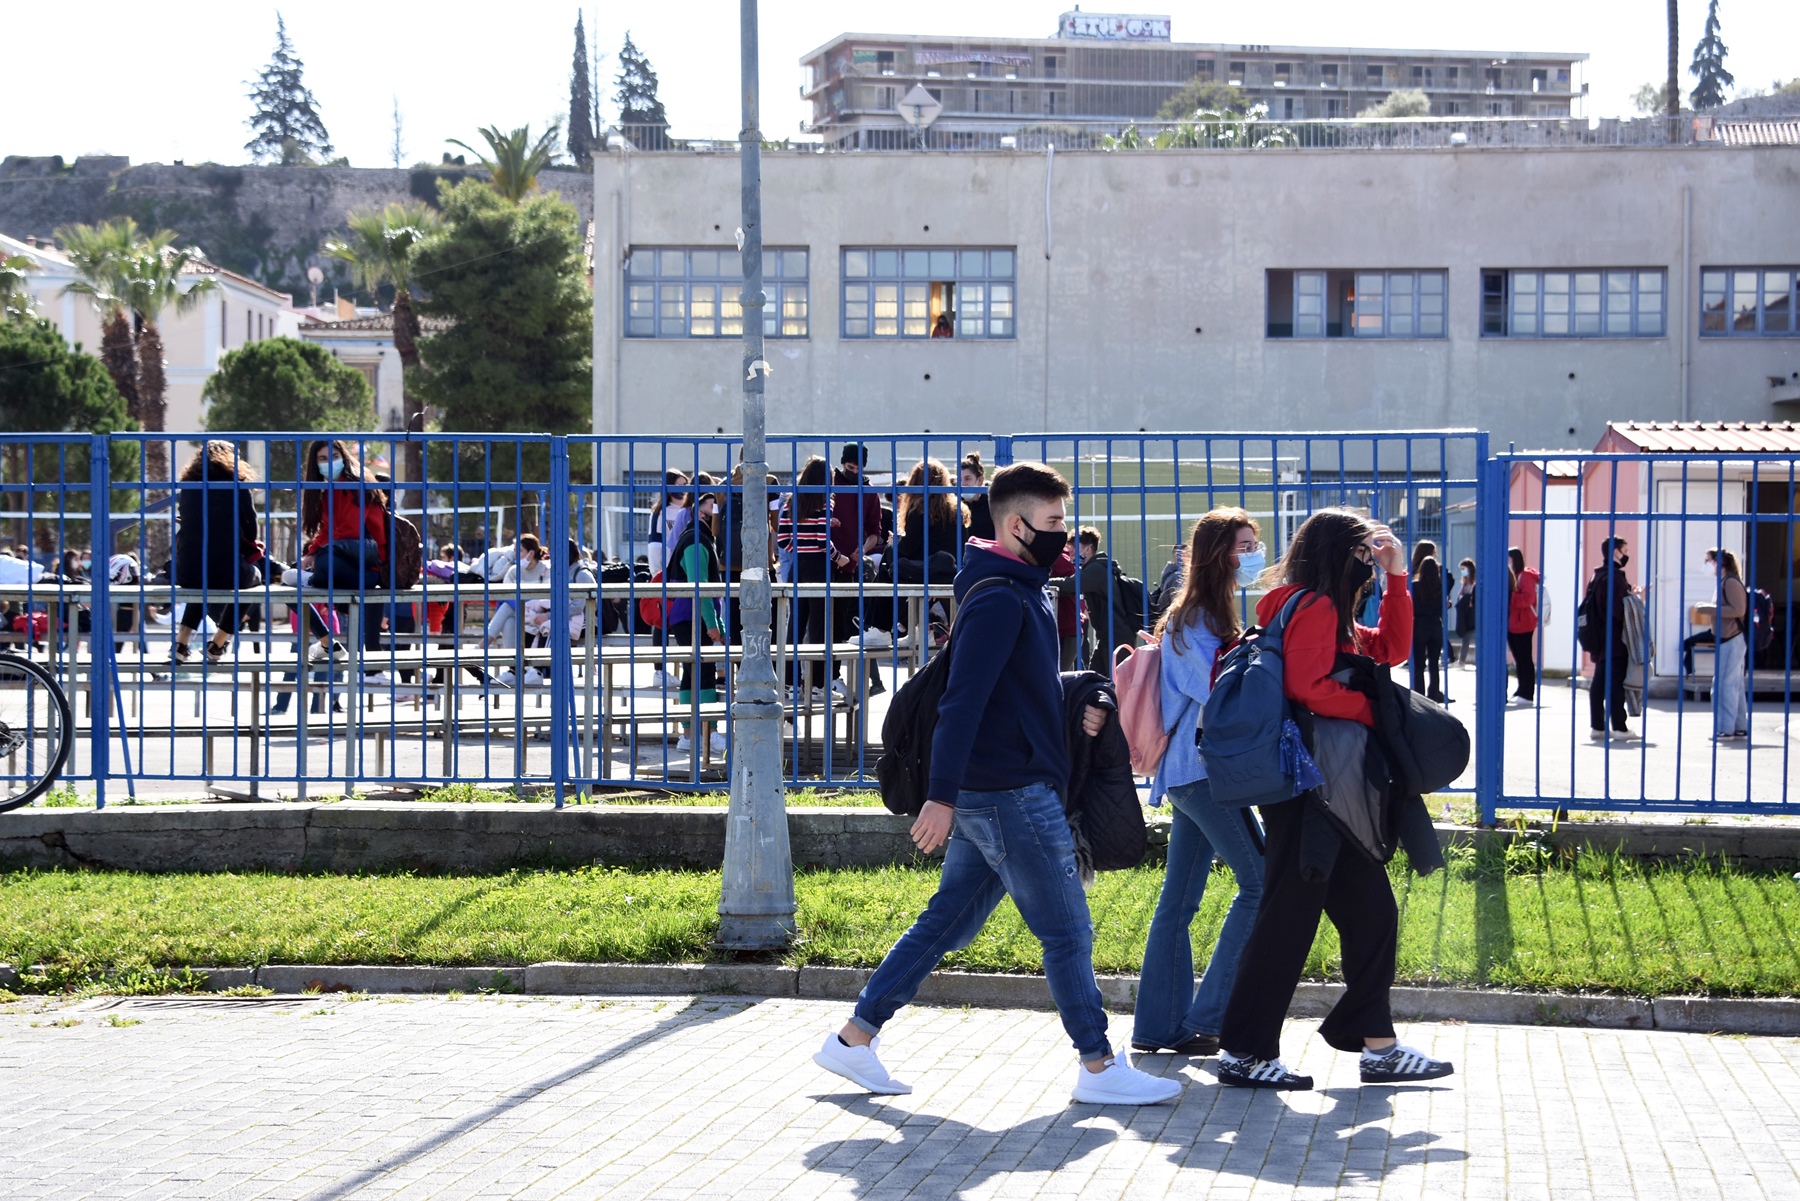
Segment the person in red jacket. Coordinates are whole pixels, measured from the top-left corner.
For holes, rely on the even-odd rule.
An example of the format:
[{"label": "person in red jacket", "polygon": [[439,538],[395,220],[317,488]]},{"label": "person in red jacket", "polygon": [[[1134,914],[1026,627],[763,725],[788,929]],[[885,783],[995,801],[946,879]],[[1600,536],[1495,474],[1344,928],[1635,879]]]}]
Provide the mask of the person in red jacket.
[{"label": "person in red jacket", "polygon": [[1529,703],[1534,700],[1536,679],[1534,637],[1539,625],[1539,572],[1526,566],[1525,554],[1519,547],[1509,548],[1510,587],[1507,643],[1516,667],[1517,685],[1513,695],[1514,700]]},{"label": "person in red jacket", "polygon": [[380,482],[364,468],[351,448],[341,440],[315,441],[308,447],[302,479],[307,483],[326,485],[304,489],[302,503],[302,535],[305,539],[300,568],[313,574],[309,585],[360,591],[377,581],[380,566],[387,562],[388,512],[386,495],[374,486]]},{"label": "person in red jacket", "polygon": [[[1395,969],[1398,911],[1385,869],[1348,844],[1340,846],[1322,877],[1302,864],[1303,832],[1319,800],[1312,791],[1262,809],[1266,835],[1264,892],[1256,923],[1245,947],[1221,1026],[1220,1082],[1241,1087],[1311,1089],[1311,1078],[1297,1075],[1278,1059],[1281,1028],[1323,914],[1328,915],[1339,933],[1346,990],[1320,1026],[1320,1035],[1338,1051],[1361,1051],[1360,1073],[1364,1083],[1414,1082],[1451,1074],[1452,1066],[1397,1043],[1388,1000]],[[1270,624],[1296,591],[1307,590],[1286,625],[1283,637],[1284,693],[1293,704],[1320,716],[1374,724],[1370,699],[1332,678],[1339,652],[1354,652],[1391,666],[1406,660],[1411,650],[1413,617],[1404,547],[1390,529],[1346,509],[1328,509],[1312,515],[1294,535],[1282,560],[1261,581],[1275,586],[1257,605],[1258,624]],[[1387,574],[1376,627],[1361,626],[1353,618],[1378,566]]]}]

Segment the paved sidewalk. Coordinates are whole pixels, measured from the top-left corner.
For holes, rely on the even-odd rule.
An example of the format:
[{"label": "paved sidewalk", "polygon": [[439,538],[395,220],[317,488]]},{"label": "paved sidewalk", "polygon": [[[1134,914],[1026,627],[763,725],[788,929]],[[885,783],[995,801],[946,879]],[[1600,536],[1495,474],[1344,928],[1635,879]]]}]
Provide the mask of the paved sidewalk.
[{"label": "paved sidewalk", "polygon": [[[1126,1198],[1149,1197],[1800,1198],[1800,1041],[1526,1027],[1414,1026],[1402,1036],[1457,1063],[1459,1074],[1435,1088],[1359,1088],[1353,1058],[1329,1051],[1303,1022],[1290,1023],[1285,1048],[1321,1085],[1313,1094],[1253,1094],[1217,1087],[1206,1064],[1153,1056],[1144,1066],[1190,1081],[1178,1105],[1138,1110],[1070,1104],[1074,1059],[1052,1014],[910,1008],[889,1029],[888,1064],[917,1091],[880,1101],[850,1091],[810,1063],[810,1052],[846,1011],[841,1003],[720,997],[647,1000],[327,996],[233,1001],[154,998],[0,1008],[0,1179],[9,1198],[732,1198]],[[1114,1017],[1113,1039],[1127,1038],[1130,1019]]]}]

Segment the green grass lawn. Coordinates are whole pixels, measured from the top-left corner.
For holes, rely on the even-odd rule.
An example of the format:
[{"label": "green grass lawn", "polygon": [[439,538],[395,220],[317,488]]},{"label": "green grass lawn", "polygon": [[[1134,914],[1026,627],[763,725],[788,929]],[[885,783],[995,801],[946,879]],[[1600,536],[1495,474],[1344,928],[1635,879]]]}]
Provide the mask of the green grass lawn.
[{"label": "green grass lawn", "polygon": [[[665,962],[705,961],[717,922],[719,873],[595,868],[471,877],[185,874],[42,871],[0,872],[0,961],[47,965],[46,987],[75,987],[121,973],[144,990],[175,985],[167,974],[188,966],[318,963],[514,964],[542,960]],[[1402,914],[1398,975],[1402,981],[1552,989],[1601,989],[1648,995],[1688,992],[1748,995],[1800,995],[1800,884],[1786,874],[1736,870],[1712,864],[1648,867],[1601,855],[1585,855],[1572,866],[1552,865],[1528,847],[1479,859],[1465,850],[1447,871],[1420,879],[1396,864],[1392,874]],[[797,882],[802,940],[787,959],[804,964],[873,965],[907,926],[936,886],[931,869],[804,871]],[[1135,972],[1161,881],[1160,867],[1103,874],[1090,895],[1097,933],[1095,965],[1102,972]],[[1007,901],[972,947],[946,961],[949,969],[1030,972],[1041,968],[1040,948]],[[1229,873],[1217,869],[1193,934],[1203,962],[1233,891]],[[1325,924],[1306,968],[1310,977],[1329,977],[1337,967],[1336,934]]]}]

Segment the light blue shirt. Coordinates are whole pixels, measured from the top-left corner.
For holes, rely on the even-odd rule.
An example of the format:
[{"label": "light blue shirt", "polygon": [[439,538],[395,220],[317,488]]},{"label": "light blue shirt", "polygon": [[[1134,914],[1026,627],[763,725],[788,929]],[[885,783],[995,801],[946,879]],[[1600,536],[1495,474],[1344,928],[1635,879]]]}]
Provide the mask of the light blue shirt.
[{"label": "light blue shirt", "polygon": [[1203,616],[1182,630],[1179,645],[1168,629],[1161,640],[1161,669],[1160,692],[1163,722],[1170,738],[1150,790],[1151,804],[1160,804],[1168,789],[1206,778],[1206,770],[1198,749],[1196,734],[1203,708],[1211,692],[1214,661],[1222,640],[1210,630]]}]

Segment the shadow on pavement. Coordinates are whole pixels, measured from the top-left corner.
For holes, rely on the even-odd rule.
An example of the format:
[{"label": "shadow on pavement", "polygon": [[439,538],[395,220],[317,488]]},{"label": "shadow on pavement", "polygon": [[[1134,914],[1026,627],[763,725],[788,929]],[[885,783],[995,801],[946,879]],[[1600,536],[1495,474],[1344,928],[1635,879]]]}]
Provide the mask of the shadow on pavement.
[{"label": "shadow on pavement", "polygon": [[418,1141],[337,1182],[306,1194],[302,1201],[330,1201],[351,1196],[388,1173],[411,1163],[550,1091],[627,1054],[657,1042],[684,1029],[723,1018],[735,1016],[756,1002],[722,1005],[717,997],[695,996],[676,1013],[590,1057],[542,1079],[521,1086],[488,1105],[460,1119],[430,1137]]}]

